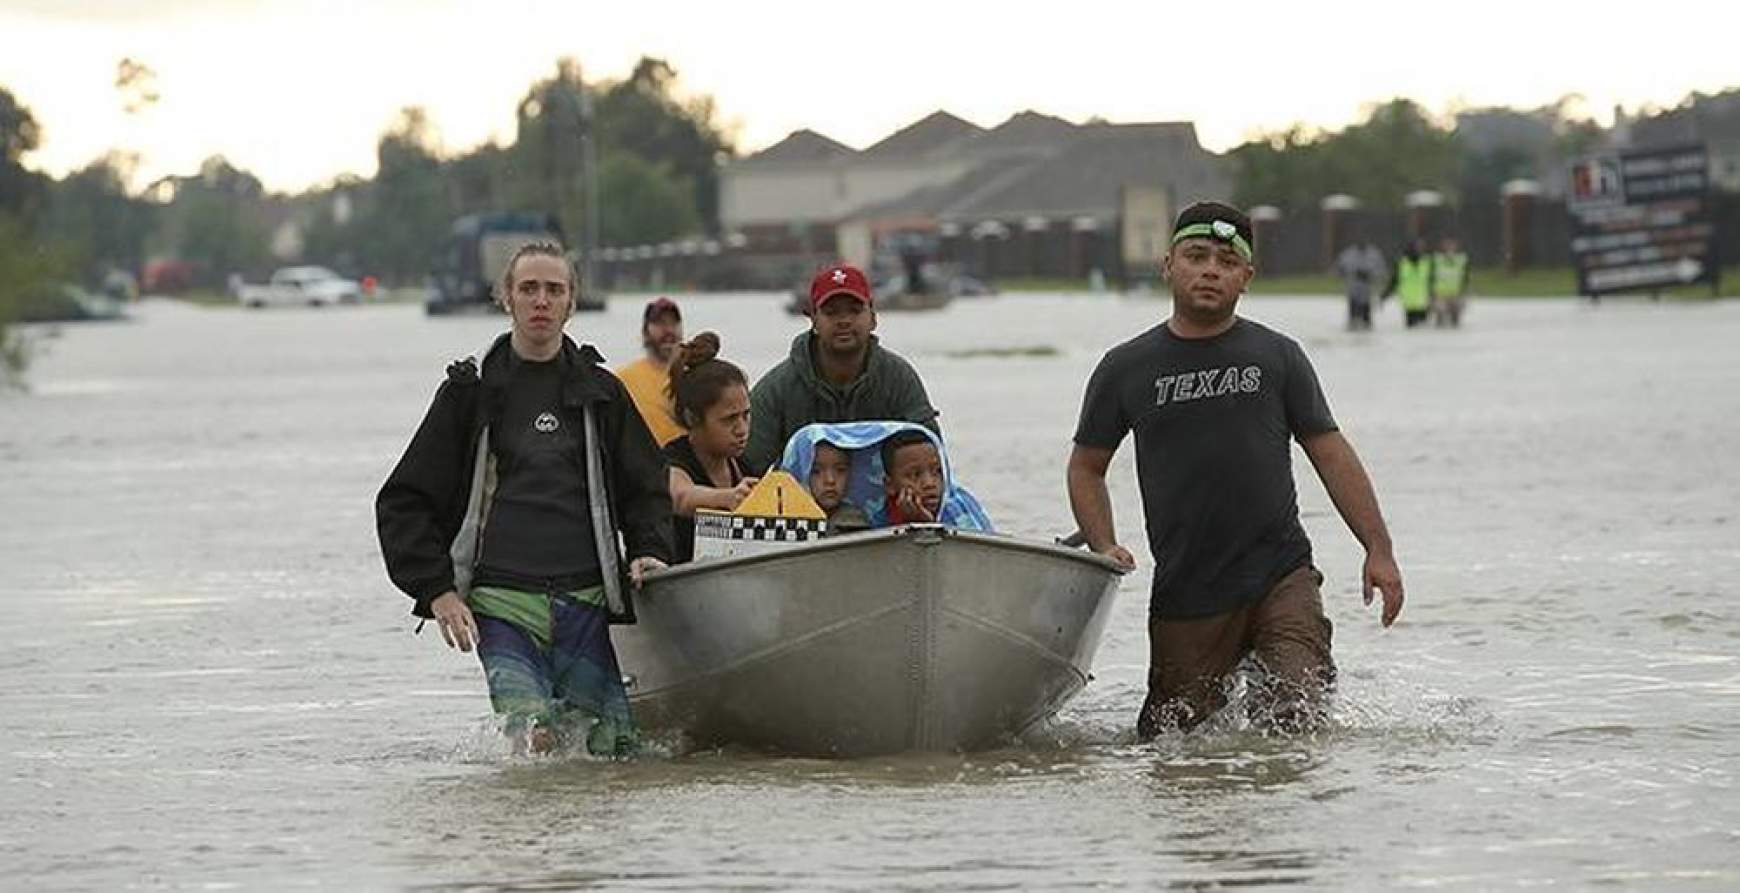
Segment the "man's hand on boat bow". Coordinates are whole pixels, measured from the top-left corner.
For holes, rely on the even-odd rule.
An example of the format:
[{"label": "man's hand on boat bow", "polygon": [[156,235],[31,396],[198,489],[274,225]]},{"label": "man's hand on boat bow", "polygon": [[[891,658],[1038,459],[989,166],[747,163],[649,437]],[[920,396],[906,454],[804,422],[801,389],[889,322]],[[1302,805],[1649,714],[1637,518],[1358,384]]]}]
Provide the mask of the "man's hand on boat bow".
[{"label": "man's hand on boat bow", "polygon": [[634,587],[639,588],[642,584],[644,575],[651,571],[664,569],[668,566],[662,561],[656,558],[648,556],[633,559],[630,563],[628,569],[630,581]]},{"label": "man's hand on boat bow", "polygon": [[1123,546],[1114,542],[1091,548],[1094,552],[1111,559],[1127,570],[1135,570],[1135,561],[1132,554]]}]

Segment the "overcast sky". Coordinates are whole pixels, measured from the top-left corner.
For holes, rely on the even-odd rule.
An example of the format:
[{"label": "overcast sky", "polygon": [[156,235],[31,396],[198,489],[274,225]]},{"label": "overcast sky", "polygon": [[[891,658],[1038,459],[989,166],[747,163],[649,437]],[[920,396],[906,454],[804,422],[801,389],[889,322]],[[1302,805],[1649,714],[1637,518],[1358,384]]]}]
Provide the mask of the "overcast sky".
[{"label": "overcast sky", "polygon": [[[712,94],[741,151],[754,151],[806,126],[860,148],[939,107],[988,127],[1028,107],[1077,121],[1098,115],[1115,121],[1192,120],[1209,149],[1228,149],[1254,133],[1300,121],[1329,129],[1349,123],[1369,103],[1401,94],[1437,112],[1468,105],[1538,106],[1575,91],[1604,122],[1614,106],[1674,105],[1690,91],[1740,86],[1740,3],[1687,4],[1503,2],[1422,3],[1231,0],[1216,3],[1074,0],[1062,3],[875,2],[568,2],[424,0],[0,0],[0,79],[44,126],[43,146],[27,162],[58,175],[117,147],[142,154],[144,178],[192,171],[207,155],[222,154],[279,190],[298,190],[345,172],[372,174],[376,139],[403,105],[424,105],[450,152],[512,136],[515,103],[564,54],[580,59],[589,78],[621,78],[641,54],[663,57],[679,71],[686,90]],[[136,58],[156,70],[161,101],[142,115],[126,116],[112,81],[120,58]]]}]

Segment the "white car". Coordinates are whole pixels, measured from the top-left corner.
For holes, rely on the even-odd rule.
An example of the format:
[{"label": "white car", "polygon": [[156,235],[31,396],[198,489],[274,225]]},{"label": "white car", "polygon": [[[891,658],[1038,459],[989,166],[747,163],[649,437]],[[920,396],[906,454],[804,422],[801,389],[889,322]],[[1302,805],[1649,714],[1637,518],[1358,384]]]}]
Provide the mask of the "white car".
[{"label": "white car", "polygon": [[329,269],[316,266],[283,267],[274,272],[268,284],[263,286],[242,285],[237,298],[244,306],[256,308],[271,306],[292,306],[296,305],[323,306],[358,303],[362,300],[362,289],[356,281],[341,277]]}]

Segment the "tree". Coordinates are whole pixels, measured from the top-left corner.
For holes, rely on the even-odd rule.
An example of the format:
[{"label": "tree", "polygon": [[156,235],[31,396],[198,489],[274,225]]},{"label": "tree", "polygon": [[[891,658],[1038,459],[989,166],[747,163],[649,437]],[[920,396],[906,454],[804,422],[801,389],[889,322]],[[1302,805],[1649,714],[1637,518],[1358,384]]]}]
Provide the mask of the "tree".
[{"label": "tree", "polygon": [[[677,72],[662,60],[643,57],[626,80],[587,85],[575,59],[559,60],[555,77],[533,84],[519,105],[516,142],[503,151],[495,186],[507,206],[555,212],[569,236],[579,242],[586,221],[581,167],[582,135],[590,125],[600,163],[600,244],[623,244],[617,237],[626,233],[659,233],[657,240],[718,229],[718,164],[734,150],[716,122],[713,101],[706,96],[684,101],[676,97]],[[480,167],[469,170],[466,193],[475,194],[483,180]],[[670,205],[676,198],[687,210]]]},{"label": "tree", "polygon": [[354,175],[342,175],[329,186],[311,191],[291,200],[294,218],[301,221],[303,230],[303,254],[310,262],[323,264],[347,275],[358,276],[380,272],[381,267],[365,254],[375,248],[362,229],[363,216],[361,210],[368,200],[370,182]]},{"label": "tree", "polygon": [[427,270],[432,253],[450,224],[452,213],[445,174],[439,155],[439,140],[425,111],[419,107],[404,108],[376,145],[378,169],[357,226],[358,262],[369,271],[400,282],[419,279]]},{"label": "tree", "polygon": [[216,286],[232,273],[253,274],[263,273],[270,262],[270,232],[266,216],[264,190],[259,180],[250,173],[236,168],[221,156],[212,156],[203,163],[197,176],[164,179],[152,191],[169,196],[168,206],[161,209],[155,241],[167,254],[196,264],[201,283]]},{"label": "tree", "polygon": [[97,273],[105,269],[137,270],[143,263],[146,245],[155,224],[156,207],[127,193],[126,184],[131,181],[138,158],[112,151],[52,186],[48,210],[42,227],[46,237],[75,246],[87,269]]},{"label": "tree", "polygon": [[1396,99],[1375,108],[1366,121],[1332,136],[1323,157],[1325,183],[1346,182],[1355,185],[1355,194],[1378,208],[1400,208],[1407,193],[1422,189],[1436,189],[1454,201],[1460,155],[1452,130],[1433,122],[1419,105],[1408,99]]},{"label": "tree", "polygon": [[556,215],[569,239],[579,244],[585,227],[581,158],[583,115],[592,102],[586,93],[577,61],[569,57],[558,61],[555,77],[534,83],[518,105],[516,142],[507,150],[504,194],[510,209],[547,211]]},{"label": "tree", "polygon": [[46,197],[48,179],[23,166],[23,158],[39,146],[41,135],[40,127],[29,109],[18,101],[9,90],[0,86],[0,212],[9,213],[29,231]]},{"label": "tree", "polygon": [[1461,154],[1453,132],[1434,121],[1413,100],[1397,99],[1374,107],[1364,120],[1336,133],[1309,132],[1300,124],[1246,143],[1231,152],[1238,179],[1236,199],[1245,204],[1272,203],[1295,209],[1313,208],[1326,194],[1350,193],[1376,209],[1399,209],[1407,192],[1432,188],[1453,197],[1457,191]]},{"label": "tree", "polygon": [[10,382],[22,373],[25,357],[23,345],[7,327],[23,300],[62,275],[65,265],[61,250],[36,238],[34,222],[46,192],[47,178],[22,166],[23,157],[39,146],[40,130],[29,109],[17,101],[11,92],[0,86],[0,382]]},{"label": "tree", "polygon": [[1324,186],[1318,171],[1322,149],[1321,137],[1306,131],[1303,125],[1296,124],[1286,130],[1262,136],[1235,148],[1229,153],[1235,172],[1235,202],[1245,207],[1261,204],[1271,204],[1293,209],[1312,208],[1325,195],[1338,190]]},{"label": "tree", "polygon": [[600,243],[610,245],[633,245],[662,242],[700,231],[700,221],[685,183],[658,166],[630,153],[612,153],[601,165],[599,180],[601,199]]},{"label": "tree", "polygon": [[0,385],[10,385],[21,381],[27,358],[26,346],[8,326],[24,303],[65,277],[71,266],[63,246],[43,243],[31,237],[30,232],[15,218],[0,210]]},{"label": "tree", "polygon": [[121,95],[123,110],[130,115],[135,115],[155,105],[161,99],[156,84],[156,72],[147,65],[131,58],[123,58],[118,63],[114,86]]},{"label": "tree", "polygon": [[490,142],[449,162],[446,170],[455,215],[493,211],[503,208],[510,173],[508,169],[509,151]]},{"label": "tree", "polygon": [[722,159],[734,154],[734,147],[715,120],[716,111],[712,98],[704,95],[685,101],[676,98],[678,72],[662,59],[642,57],[626,80],[606,85],[598,99],[597,120],[604,152],[626,153],[665,167],[670,177],[685,187],[701,222],[709,232],[718,232],[719,165]]}]

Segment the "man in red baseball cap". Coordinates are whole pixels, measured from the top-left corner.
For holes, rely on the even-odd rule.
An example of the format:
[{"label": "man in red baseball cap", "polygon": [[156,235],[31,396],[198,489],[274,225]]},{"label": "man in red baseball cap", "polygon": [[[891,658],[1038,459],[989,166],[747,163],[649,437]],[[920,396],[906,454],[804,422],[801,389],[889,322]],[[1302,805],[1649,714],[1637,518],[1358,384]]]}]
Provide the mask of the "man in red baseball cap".
[{"label": "man in red baseball cap", "polygon": [[877,322],[870,283],[862,270],[843,262],[823,267],[813,278],[809,290],[810,329],[794,338],[790,354],[756,383],[751,394],[751,437],[744,456],[746,466],[759,471],[777,463],[791,434],[809,423],[884,420],[903,420],[922,424],[940,434],[937,418],[919,375],[905,359],[881,346],[873,333]]},{"label": "man in red baseball cap", "polygon": [[809,314],[813,316],[826,300],[836,295],[848,296],[867,306],[873,306],[873,299],[869,283],[862,271],[848,264],[836,264],[819,271],[812,279],[809,290]]},{"label": "man in red baseball cap", "polygon": [[674,414],[668,389],[670,363],[683,337],[682,315],[678,306],[670,297],[660,296],[648,302],[643,311],[642,333],[644,356],[618,369],[616,373],[628,388],[636,406],[657,442],[662,446],[685,433]]}]

